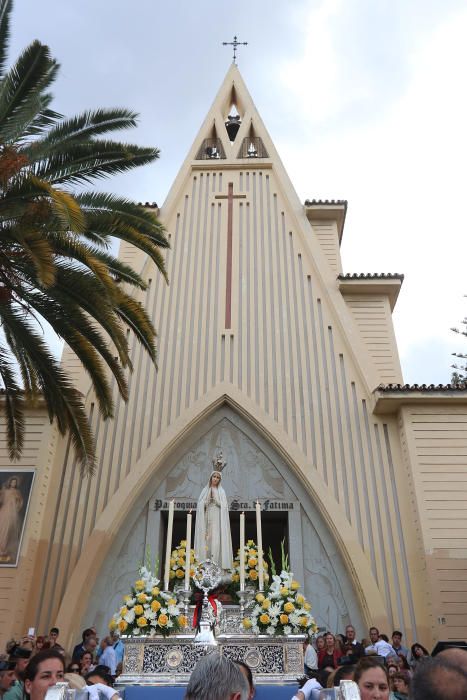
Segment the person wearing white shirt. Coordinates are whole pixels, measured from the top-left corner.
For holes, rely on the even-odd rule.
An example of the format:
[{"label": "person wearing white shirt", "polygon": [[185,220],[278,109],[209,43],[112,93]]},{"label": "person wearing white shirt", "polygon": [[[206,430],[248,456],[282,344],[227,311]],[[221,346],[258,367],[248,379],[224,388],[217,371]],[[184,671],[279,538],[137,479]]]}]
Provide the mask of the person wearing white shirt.
[{"label": "person wearing white shirt", "polygon": [[305,672],[308,673],[313,670],[318,670],[318,659],[316,650],[315,650],[311,641],[308,641],[305,649],[304,660]]},{"label": "person wearing white shirt", "polygon": [[103,665],[108,667],[111,676],[115,676],[116,673],[117,659],[116,653],[113,647],[112,639],[110,637],[106,637],[101,640],[101,645],[102,653],[99,660],[99,664]]}]

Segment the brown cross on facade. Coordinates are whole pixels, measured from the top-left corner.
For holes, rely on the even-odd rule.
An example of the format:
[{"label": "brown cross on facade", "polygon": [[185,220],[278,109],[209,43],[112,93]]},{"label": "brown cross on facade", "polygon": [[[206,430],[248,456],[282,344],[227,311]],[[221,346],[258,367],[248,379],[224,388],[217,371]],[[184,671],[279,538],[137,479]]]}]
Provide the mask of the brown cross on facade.
[{"label": "brown cross on facade", "polygon": [[228,182],[228,195],[216,195],[215,199],[227,199],[228,203],[227,234],[226,278],[226,295],[225,318],[225,328],[230,330],[231,326],[232,290],[232,254],[233,232],[233,199],[246,199],[246,194],[234,195],[233,192],[233,182]]}]

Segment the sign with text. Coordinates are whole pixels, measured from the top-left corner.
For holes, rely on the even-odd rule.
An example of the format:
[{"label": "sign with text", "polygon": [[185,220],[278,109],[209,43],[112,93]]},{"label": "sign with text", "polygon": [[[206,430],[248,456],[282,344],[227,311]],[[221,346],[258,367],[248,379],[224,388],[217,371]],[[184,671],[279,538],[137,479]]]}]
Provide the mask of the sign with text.
[{"label": "sign with text", "polygon": [[[282,511],[292,511],[298,507],[298,503],[287,501],[281,501],[266,499],[259,499],[261,510],[265,512]],[[229,510],[235,512],[254,511],[256,506],[256,500],[243,501],[235,498],[229,501]],[[197,506],[197,502],[187,499],[173,499],[175,511],[196,511]],[[171,499],[154,499],[151,504],[151,509],[155,511],[164,511],[168,510]]]}]

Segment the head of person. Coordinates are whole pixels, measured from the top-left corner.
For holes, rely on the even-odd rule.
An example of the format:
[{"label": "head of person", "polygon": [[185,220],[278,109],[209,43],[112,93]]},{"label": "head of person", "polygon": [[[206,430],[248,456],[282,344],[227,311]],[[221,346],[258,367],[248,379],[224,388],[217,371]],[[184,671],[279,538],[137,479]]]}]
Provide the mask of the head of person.
[{"label": "head of person", "polygon": [[79,662],[81,670],[85,669],[89,669],[93,662],[93,656],[91,652],[87,651],[85,651],[82,655]]},{"label": "head of person", "polygon": [[352,642],[355,640],[356,636],[355,628],[351,625],[347,625],[345,632],[346,638],[348,641]]},{"label": "head of person", "polygon": [[342,650],[344,649],[346,640],[343,634],[336,634],[335,636],[336,646]]},{"label": "head of person", "polygon": [[211,653],[201,658],[197,663],[191,674],[186,691],[185,700],[247,700],[249,693],[249,686],[246,678],[236,663],[216,653]]},{"label": "head of person", "polygon": [[18,486],[18,481],[17,477],[14,477],[14,476],[10,478],[7,483],[7,488],[17,488]]},{"label": "head of person", "polygon": [[404,694],[409,696],[410,686],[410,673],[406,670],[401,670],[403,671],[398,671],[393,675],[392,679],[393,691]]},{"label": "head of person", "polygon": [[392,643],[393,647],[397,649],[401,646],[402,640],[402,636],[403,636],[401,632],[397,630],[394,630],[392,634]]},{"label": "head of person", "polygon": [[112,644],[111,638],[108,636],[104,637],[103,637],[100,642],[100,646],[103,652],[109,645],[110,647]]},{"label": "head of person", "polygon": [[414,643],[411,647],[411,652],[412,656],[414,659],[418,659],[425,656],[430,656],[430,655],[426,648],[422,646],[422,645],[418,643]]},{"label": "head of person", "polygon": [[209,485],[212,486],[217,487],[220,483],[222,479],[222,477],[221,472],[217,471],[213,471],[210,477]]},{"label": "head of person", "polygon": [[46,641],[44,636],[37,636],[35,642],[35,649],[38,651],[42,650]]},{"label": "head of person", "polygon": [[30,700],[43,700],[48,688],[59,682],[63,681],[65,670],[64,660],[62,654],[53,649],[47,649],[40,652],[33,656],[28,664],[24,674],[25,692],[27,696]]},{"label": "head of person", "polygon": [[362,657],[359,661],[355,668],[354,679],[358,686],[360,692],[361,700],[388,700],[390,695],[389,680],[386,668],[376,659],[369,657]]},{"label": "head of person", "polygon": [[451,647],[445,649],[437,654],[436,657],[444,659],[447,662],[460,667],[467,673],[467,652],[465,649],[457,647]]},{"label": "head of person", "polygon": [[18,678],[22,678],[22,675],[28,664],[32,653],[30,649],[27,649],[18,645],[10,650],[9,661],[15,664],[15,673]]},{"label": "head of person", "polygon": [[115,629],[117,630],[112,630],[110,633],[111,641],[112,639],[112,644],[115,644],[120,638],[120,634],[119,630]]},{"label": "head of person", "polygon": [[316,638],[316,647],[317,651],[320,651],[324,649],[325,647],[325,642],[324,637],[325,636],[321,635]]},{"label": "head of person", "polygon": [[82,638],[83,644],[86,644],[87,639],[92,636],[95,636],[95,633],[93,628],[86,628],[82,633]]},{"label": "head of person", "polygon": [[379,635],[379,640],[386,641],[384,642],[389,643],[389,639],[387,635],[382,633],[380,634]]},{"label": "head of person", "polygon": [[371,643],[374,644],[379,640],[379,632],[378,628],[374,627],[370,627],[369,630],[369,635]]},{"label": "head of person", "polygon": [[252,672],[249,666],[245,662],[236,660],[234,663],[237,664],[240,670],[246,678],[249,688],[249,693],[246,700],[252,700],[255,695],[255,689],[254,685]]},{"label": "head of person", "polygon": [[78,662],[74,661],[72,661],[68,666],[66,669],[66,673],[80,674],[80,666]]},{"label": "head of person", "polygon": [[13,662],[2,660],[0,663],[0,697],[8,690],[10,689],[16,678],[15,673],[15,663]]},{"label": "head of person", "polygon": [[386,665],[388,673],[390,677],[394,675],[399,671],[399,667],[397,663],[393,660],[389,659],[391,660],[386,659]]},{"label": "head of person", "polygon": [[327,632],[324,637],[325,641],[325,645],[326,649],[333,649],[335,645],[335,638],[333,634],[329,632]]},{"label": "head of person", "polygon": [[91,635],[93,636],[88,637],[85,644],[85,649],[93,654],[94,654],[95,651],[97,647],[98,641],[97,643],[97,638],[95,635]]},{"label": "head of person", "polygon": [[439,655],[434,658],[429,658],[417,667],[411,680],[410,695],[411,700],[464,700],[467,696],[467,673],[460,667],[450,663]]},{"label": "head of person", "polygon": [[56,643],[57,640],[59,635],[59,629],[56,627],[54,627],[50,629],[49,635],[49,639],[52,644]]},{"label": "head of person", "polygon": [[98,683],[102,683],[110,687],[113,687],[113,679],[108,670],[104,670],[108,667],[101,666],[97,666],[94,670],[85,675],[86,685],[93,685]]},{"label": "head of person", "polygon": [[352,664],[348,664],[338,667],[334,674],[334,686],[338,686],[342,680],[354,680],[354,674],[356,666]]}]

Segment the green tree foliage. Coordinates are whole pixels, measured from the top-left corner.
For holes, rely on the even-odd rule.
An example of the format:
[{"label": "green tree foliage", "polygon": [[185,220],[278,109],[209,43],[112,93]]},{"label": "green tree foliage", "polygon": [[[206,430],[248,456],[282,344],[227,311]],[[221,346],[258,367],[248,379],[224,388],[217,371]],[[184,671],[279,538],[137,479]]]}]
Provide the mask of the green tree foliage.
[{"label": "green tree foliage", "polygon": [[[455,370],[452,374],[451,380],[453,384],[463,384],[467,389],[467,353],[452,353],[452,355],[462,362],[457,362],[450,366]],[[467,337],[467,318],[464,318],[462,322],[464,329],[452,328],[451,330],[460,335]]]},{"label": "green tree foliage", "polygon": [[20,458],[23,443],[25,402],[44,400],[51,421],[55,419],[61,434],[69,433],[82,468],[91,473],[95,465],[95,446],[82,398],[45,342],[41,319],[45,319],[78,357],[91,378],[101,416],[108,419],[114,414],[110,379],[115,378],[121,396],[127,400],[126,370],[131,370],[127,329],[131,330],[155,362],[155,330],[143,306],[130,295],[132,288],[145,289],[145,281],[131,268],[109,253],[112,237],[132,244],[147,254],[166,278],[161,249],[168,246],[163,227],[153,213],[127,199],[85,189],[91,182],[150,163],[158,158],[158,150],[110,140],[109,133],[135,126],[137,115],[125,109],[98,109],[67,119],[52,110],[50,88],[60,68],[47,47],[36,40],[26,48],[10,70],[6,66],[12,0],[0,0],[0,372],[7,423],[7,438],[11,459]]}]

